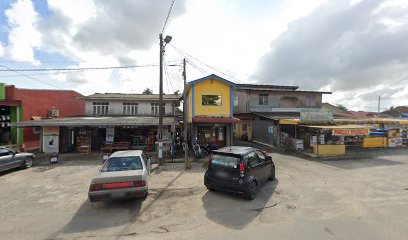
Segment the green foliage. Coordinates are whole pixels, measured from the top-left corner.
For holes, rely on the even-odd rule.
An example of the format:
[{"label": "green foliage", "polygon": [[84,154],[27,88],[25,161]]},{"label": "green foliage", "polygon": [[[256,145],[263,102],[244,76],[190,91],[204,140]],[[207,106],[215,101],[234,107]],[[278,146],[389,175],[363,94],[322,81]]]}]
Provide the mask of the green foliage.
[{"label": "green foliage", "polygon": [[146,94],[151,95],[153,94],[153,92],[150,88],[146,88],[142,93],[142,94]]}]

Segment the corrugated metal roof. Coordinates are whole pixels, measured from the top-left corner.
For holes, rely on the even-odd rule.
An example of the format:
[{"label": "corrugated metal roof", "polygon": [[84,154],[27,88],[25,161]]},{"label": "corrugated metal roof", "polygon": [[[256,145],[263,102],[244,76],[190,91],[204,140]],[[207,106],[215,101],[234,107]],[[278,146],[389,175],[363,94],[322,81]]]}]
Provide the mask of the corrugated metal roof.
[{"label": "corrugated metal roof", "polygon": [[298,89],[298,86],[290,86],[274,85],[270,85],[252,84],[238,84],[239,88],[245,90],[266,90],[281,89],[290,90],[294,90]]},{"label": "corrugated metal roof", "polygon": [[[46,119],[11,123],[11,126],[18,127],[28,127],[51,126],[63,126],[70,127],[93,126],[100,127],[107,126],[157,126],[159,123],[159,117],[137,116],[131,116],[127,117],[117,116],[108,116],[106,117],[72,117],[62,118]],[[175,121],[175,117],[163,117],[163,125],[170,125]]]},{"label": "corrugated metal roof", "polygon": [[[133,100],[159,100],[159,94],[133,94],[113,93],[97,93],[87,96],[85,96],[84,99],[89,100],[128,100],[126,101]],[[177,101],[179,100],[181,96],[180,95],[172,94],[164,94],[163,96],[163,100],[172,100]]]}]

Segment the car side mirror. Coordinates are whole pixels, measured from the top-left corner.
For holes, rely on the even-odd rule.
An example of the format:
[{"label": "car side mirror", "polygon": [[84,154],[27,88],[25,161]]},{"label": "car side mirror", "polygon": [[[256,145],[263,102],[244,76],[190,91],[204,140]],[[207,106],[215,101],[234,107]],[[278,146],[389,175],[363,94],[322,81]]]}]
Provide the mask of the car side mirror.
[{"label": "car side mirror", "polygon": [[105,163],[106,161],[109,157],[108,153],[107,155],[106,153],[103,157],[102,163]]}]

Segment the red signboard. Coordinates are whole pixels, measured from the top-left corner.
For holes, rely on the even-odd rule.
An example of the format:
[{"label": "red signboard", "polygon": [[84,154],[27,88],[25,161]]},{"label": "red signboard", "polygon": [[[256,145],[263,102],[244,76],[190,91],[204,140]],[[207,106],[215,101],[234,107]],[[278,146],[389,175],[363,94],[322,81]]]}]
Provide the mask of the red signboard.
[{"label": "red signboard", "polygon": [[364,135],[368,135],[369,133],[369,129],[333,129],[332,134],[333,135],[344,135],[349,136]]}]

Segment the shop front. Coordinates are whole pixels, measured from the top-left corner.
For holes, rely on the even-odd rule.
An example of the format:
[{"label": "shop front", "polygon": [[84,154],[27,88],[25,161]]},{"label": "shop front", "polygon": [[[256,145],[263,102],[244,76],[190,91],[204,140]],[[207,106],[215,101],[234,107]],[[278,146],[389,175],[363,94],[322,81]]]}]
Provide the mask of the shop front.
[{"label": "shop front", "polygon": [[373,127],[365,125],[339,125],[335,126],[301,126],[307,129],[307,134],[302,136],[305,138],[305,136],[310,138],[309,142],[314,154],[317,156],[322,155],[344,155],[346,152],[346,147],[362,147],[363,143],[365,137],[369,135],[370,129]]},{"label": "shop front", "polygon": [[239,119],[233,118],[193,118],[192,129],[193,127],[193,137],[195,136],[196,140],[199,145],[214,144],[218,146],[218,147],[222,147],[232,145],[233,135],[233,124],[239,121]]},{"label": "shop front", "polygon": [[[74,117],[72,118],[61,118],[38,120],[14,123],[15,126],[20,128],[25,127],[41,127],[42,151],[51,153],[58,152],[62,153],[71,152],[77,152],[87,154],[91,152],[111,152],[119,150],[134,149],[144,149],[147,151],[154,151],[155,149],[158,121],[157,117]],[[174,117],[166,117],[162,120],[165,127],[164,135],[171,136],[173,131],[178,123]]]}]

